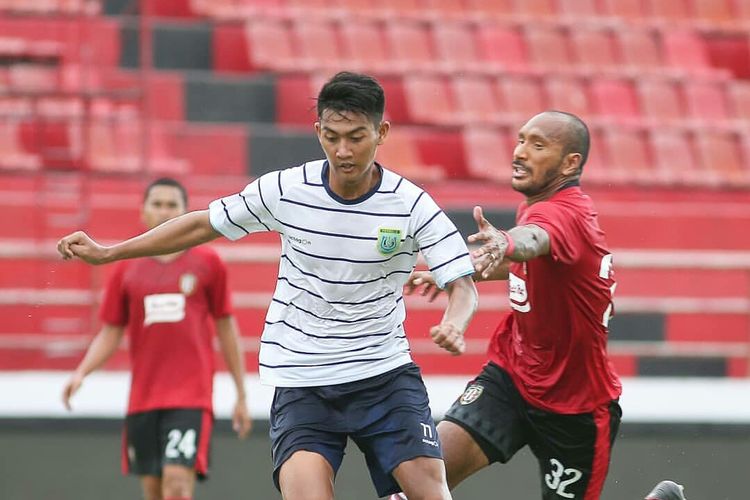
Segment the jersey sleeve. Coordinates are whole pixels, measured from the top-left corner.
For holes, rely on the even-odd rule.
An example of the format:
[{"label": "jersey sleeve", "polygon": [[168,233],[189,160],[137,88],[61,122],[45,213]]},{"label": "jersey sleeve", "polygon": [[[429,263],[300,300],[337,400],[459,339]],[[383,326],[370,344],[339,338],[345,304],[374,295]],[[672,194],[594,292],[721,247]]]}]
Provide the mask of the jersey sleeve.
[{"label": "jersey sleeve", "polygon": [[272,183],[279,174],[275,172],[271,172],[248,184],[242,192],[212,201],[209,205],[209,212],[210,222],[214,229],[230,240],[237,240],[253,232],[271,231],[278,230],[278,224],[273,215],[273,211],[278,203],[279,193]]},{"label": "jersey sleeve", "polygon": [[427,193],[422,192],[416,201],[412,213],[413,235],[422,254],[439,287],[443,288],[449,283],[463,276],[474,274],[474,270],[468,250],[462,236],[452,222]]},{"label": "jersey sleeve", "polygon": [[580,258],[583,246],[582,237],[574,212],[560,204],[548,202],[539,202],[528,207],[524,220],[524,224],[531,224],[539,226],[548,233],[550,240],[550,255],[556,261],[566,264],[573,264]]},{"label": "jersey sleeve", "polygon": [[216,253],[211,255],[211,265],[212,273],[208,288],[209,295],[208,300],[210,311],[213,317],[218,319],[232,314],[231,294],[228,284],[228,275],[227,268],[225,264]]},{"label": "jersey sleeve", "polygon": [[117,326],[125,326],[128,322],[129,317],[128,310],[128,298],[124,288],[124,276],[127,263],[123,262],[118,265],[108,280],[105,287],[104,294],[99,313],[100,320],[104,323]]}]

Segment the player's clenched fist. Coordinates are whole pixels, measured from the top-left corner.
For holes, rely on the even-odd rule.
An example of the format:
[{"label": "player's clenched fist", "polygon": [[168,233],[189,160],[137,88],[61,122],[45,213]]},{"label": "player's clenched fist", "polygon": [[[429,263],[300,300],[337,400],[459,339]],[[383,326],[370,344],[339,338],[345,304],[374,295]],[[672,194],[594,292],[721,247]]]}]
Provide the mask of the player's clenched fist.
[{"label": "player's clenched fist", "polygon": [[107,262],[107,247],[98,244],[83,231],[78,231],[64,237],[58,242],[57,249],[64,260],[68,260],[76,257],[90,264],[101,264]]},{"label": "player's clenched fist", "polygon": [[430,329],[430,334],[434,342],[439,346],[454,355],[462,354],[465,350],[465,344],[461,330],[451,323],[441,323],[441,324],[434,326]]}]

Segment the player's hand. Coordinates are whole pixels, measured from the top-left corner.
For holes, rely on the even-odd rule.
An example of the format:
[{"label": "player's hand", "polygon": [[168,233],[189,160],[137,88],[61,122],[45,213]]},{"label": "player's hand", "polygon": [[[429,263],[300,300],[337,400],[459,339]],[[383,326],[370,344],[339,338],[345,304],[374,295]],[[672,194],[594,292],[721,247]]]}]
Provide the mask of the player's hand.
[{"label": "player's hand", "polygon": [[475,206],[473,210],[473,215],[478,227],[478,232],[468,237],[469,243],[480,243],[481,247],[473,251],[471,254],[475,269],[484,279],[488,278],[501,265],[506,250],[508,246],[508,240],[502,232],[493,226],[484,218],[481,206]]},{"label": "player's hand", "polygon": [[439,346],[454,355],[461,355],[465,350],[465,343],[463,337],[463,333],[454,325],[450,323],[441,323],[441,324],[434,326],[430,329],[430,334],[434,342]]},{"label": "player's hand", "polygon": [[82,384],[83,380],[83,376],[75,372],[71,377],[66,383],[63,390],[62,399],[64,405],[67,410],[71,412],[72,408],[70,401],[71,397],[76,393]]},{"label": "player's hand", "polygon": [[237,434],[240,439],[245,439],[251,430],[252,426],[252,421],[250,418],[247,405],[244,399],[239,399],[235,404],[232,415],[232,423],[233,429]]},{"label": "player's hand", "polygon": [[78,231],[62,238],[57,245],[57,249],[64,260],[69,260],[75,257],[79,258],[87,263],[96,265],[108,262],[107,253],[108,247],[102,246],[92,239],[84,231]]},{"label": "player's hand", "polygon": [[405,285],[405,290],[407,295],[411,295],[413,293],[421,286],[422,288],[420,293],[423,297],[429,295],[428,301],[430,302],[434,301],[437,296],[445,290],[438,287],[432,274],[428,271],[413,271],[409,277]]}]

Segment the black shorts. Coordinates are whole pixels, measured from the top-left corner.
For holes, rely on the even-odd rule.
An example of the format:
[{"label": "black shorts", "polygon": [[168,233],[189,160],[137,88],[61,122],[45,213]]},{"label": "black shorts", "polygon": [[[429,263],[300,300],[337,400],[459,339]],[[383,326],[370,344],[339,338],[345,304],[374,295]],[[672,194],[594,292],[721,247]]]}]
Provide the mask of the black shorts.
[{"label": "black shorts", "polygon": [[171,464],[182,465],[196,470],[198,479],[205,479],[208,473],[210,440],[213,426],[213,417],[210,411],[202,409],[162,409],[130,414],[126,416],[123,436],[122,467],[125,474],[161,476],[164,465]]},{"label": "black shorts", "polygon": [[274,467],[274,482],[279,489],[279,474],[281,466],[295,452],[301,450],[311,451],[321,455],[331,464],[335,475],[341,464],[349,436],[364,454],[375,489],[381,498],[401,490],[391,473],[400,463],[422,456],[442,458],[442,453],[429,406],[428,396],[417,366],[411,363],[380,375],[360,381],[320,387],[276,388],[272,406],[270,434]]},{"label": "black shorts", "polygon": [[543,500],[567,498],[586,500],[599,498],[609,466],[610,456],[621,418],[621,410],[617,401],[612,401],[590,413],[565,415],[542,410],[527,403],[516,388],[510,376],[496,364],[488,363],[476,379],[470,382],[463,393],[446,413],[445,419],[462,427],[471,435],[491,462],[507,462],[521,448],[528,444],[539,462]]}]

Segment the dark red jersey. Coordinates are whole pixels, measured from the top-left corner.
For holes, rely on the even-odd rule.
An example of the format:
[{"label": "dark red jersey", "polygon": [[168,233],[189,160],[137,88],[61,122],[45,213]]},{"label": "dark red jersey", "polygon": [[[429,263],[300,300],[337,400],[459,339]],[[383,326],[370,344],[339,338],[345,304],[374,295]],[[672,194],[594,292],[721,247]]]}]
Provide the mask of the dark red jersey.
[{"label": "dark red jersey", "polygon": [[621,385],[608,358],[606,348],[608,331],[607,325],[612,312],[612,296],[615,286],[612,258],[597,220],[597,215],[590,198],[576,185],[561,190],[548,199],[531,205],[521,204],[517,214],[517,225],[536,225],[544,229],[550,236],[550,254],[522,263],[512,263],[510,267],[509,296],[512,312],[501,321],[493,335],[489,349],[490,360],[505,368],[512,376],[520,392],[529,403],[549,411],[568,414],[588,412],[620,395]]},{"label": "dark red jersey", "polygon": [[162,262],[151,257],[125,261],[117,266],[107,285],[100,313],[102,322],[114,325],[127,326],[132,375],[128,414],[156,409],[173,408],[201,408],[212,411],[212,393],[214,369],[213,339],[215,332],[214,320],[231,314],[230,295],[227,288],[227,273],[224,264],[212,248],[198,247],[186,251],[170,262]]}]

